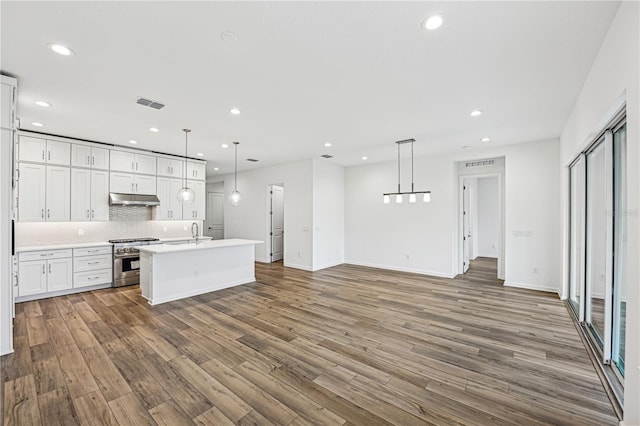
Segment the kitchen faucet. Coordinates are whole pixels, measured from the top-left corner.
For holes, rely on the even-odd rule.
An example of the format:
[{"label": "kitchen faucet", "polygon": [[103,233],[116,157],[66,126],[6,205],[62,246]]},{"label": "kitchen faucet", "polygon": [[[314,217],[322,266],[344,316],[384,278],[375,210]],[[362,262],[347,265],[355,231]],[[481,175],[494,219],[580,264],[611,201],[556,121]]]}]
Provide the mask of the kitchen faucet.
[{"label": "kitchen faucet", "polygon": [[199,234],[199,227],[197,222],[193,222],[191,226],[192,237],[196,240],[196,245],[198,244]]}]

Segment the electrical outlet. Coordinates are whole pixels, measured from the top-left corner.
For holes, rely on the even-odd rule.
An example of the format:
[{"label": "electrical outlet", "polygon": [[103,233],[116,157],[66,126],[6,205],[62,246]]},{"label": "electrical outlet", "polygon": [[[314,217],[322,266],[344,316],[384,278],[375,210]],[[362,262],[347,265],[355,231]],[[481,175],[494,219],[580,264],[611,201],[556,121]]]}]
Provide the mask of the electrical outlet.
[{"label": "electrical outlet", "polygon": [[405,257],[406,260],[409,261],[411,256],[409,255],[411,254],[406,254]]},{"label": "electrical outlet", "polygon": [[81,228],[79,228],[78,231],[78,235],[82,236],[85,235],[85,230]]},{"label": "electrical outlet", "polygon": [[301,252],[298,252],[297,254],[299,259],[300,257],[301,259]]},{"label": "electrical outlet", "polygon": [[537,274],[538,272],[538,267],[536,266],[535,265],[532,269],[532,273]]}]

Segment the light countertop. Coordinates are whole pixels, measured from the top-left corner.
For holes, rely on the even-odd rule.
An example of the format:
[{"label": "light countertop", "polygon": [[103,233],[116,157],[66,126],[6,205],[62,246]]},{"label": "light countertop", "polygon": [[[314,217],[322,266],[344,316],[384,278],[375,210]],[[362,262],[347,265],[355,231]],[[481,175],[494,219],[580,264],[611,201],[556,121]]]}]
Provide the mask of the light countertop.
[{"label": "light countertop", "polygon": [[237,246],[261,244],[264,241],[239,239],[225,239],[221,240],[201,240],[197,245],[193,242],[184,244],[171,245],[167,244],[158,244],[136,247],[141,252],[152,254],[161,254],[197,250],[213,249]]}]

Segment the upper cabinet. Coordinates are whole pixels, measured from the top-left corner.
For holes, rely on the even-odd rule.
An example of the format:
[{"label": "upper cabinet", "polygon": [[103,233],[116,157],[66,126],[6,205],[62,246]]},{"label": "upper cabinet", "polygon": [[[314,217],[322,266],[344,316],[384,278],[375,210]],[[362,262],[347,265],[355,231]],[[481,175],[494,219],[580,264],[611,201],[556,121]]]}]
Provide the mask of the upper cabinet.
[{"label": "upper cabinet", "polygon": [[109,170],[109,150],[105,148],[95,147],[87,145],[72,144],[71,149],[71,165],[74,167],[90,168],[98,170]]},{"label": "upper cabinet", "polygon": [[47,164],[69,166],[71,158],[71,144],[63,142],[25,136],[20,136],[18,146],[18,160],[26,162],[46,163]]},{"label": "upper cabinet", "polygon": [[15,127],[15,108],[16,102],[17,82],[15,79],[2,75],[0,86],[1,90],[0,121],[0,126],[5,129],[9,129],[13,130]]},{"label": "upper cabinet", "polygon": [[206,163],[202,162],[187,162],[187,173],[186,178],[192,180],[206,180]]},{"label": "upper cabinet", "polygon": [[152,155],[139,154],[127,151],[113,150],[110,150],[110,170],[113,171],[130,172],[142,174],[156,175],[156,157]]},{"label": "upper cabinet", "polygon": [[160,176],[172,177],[183,178],[183,171],[184,161],[171,158],[161,157],[157,157],[157,175]]}]

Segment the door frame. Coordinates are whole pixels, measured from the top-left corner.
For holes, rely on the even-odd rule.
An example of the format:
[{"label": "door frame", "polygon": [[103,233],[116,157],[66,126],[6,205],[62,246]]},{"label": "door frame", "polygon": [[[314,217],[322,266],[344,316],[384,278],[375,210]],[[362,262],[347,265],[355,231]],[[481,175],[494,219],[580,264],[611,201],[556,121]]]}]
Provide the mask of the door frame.
[{"label": "door frame", "polygon": [[272,239],[271,232],[272,220],[270,212],[271,212],[271,190],[272,186],[278,186],[283,188],[283,260],[283,265],[285,261],[286,247],[286,231],[285,233],[286,221],[284,220],[285,212],[285,187],[284,183],[271,183],[266,186],[266,209],[265,213],[267,225],[266,228],[266,237],[265,239],[266,243],[265,250],[266,248],[265,257],[267,263],[272,263]]},{"label": "door frame", "polygon": [[505,193],[503,173],[495,172],[493,173],[484,173],[458,176],[458,230],[457,235],[459,244],[458,257],[458,273],[463,273],[464,269],[464,249],[463,242],[464,232],[463,195],[464,180],[467,178],[480,178],[497,177],[498,181],[498,198],[500,206],[499,213],[500,231],[497,272],[497,279],[505,280],[505,267],[504,263],[505,255],[505,200],[504,191]]}]

